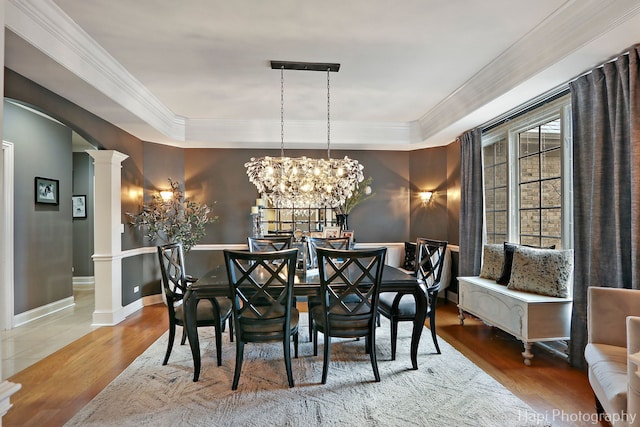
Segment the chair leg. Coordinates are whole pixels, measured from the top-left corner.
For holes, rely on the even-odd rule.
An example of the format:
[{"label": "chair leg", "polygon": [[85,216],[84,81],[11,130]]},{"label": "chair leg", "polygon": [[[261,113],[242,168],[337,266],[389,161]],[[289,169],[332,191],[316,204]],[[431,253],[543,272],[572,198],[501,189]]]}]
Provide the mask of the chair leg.
[{"label": "chair leg", "polygon": [[432,339],[434,343],[437,353],[437,354],[441,354],[437,338],[436,327],[435,311],[435,307],[434,306],[429,315],[430,322],[429,326],[431,331]]},{"label": "chair leg", "polygon": [[230,342],[233,342],[234,340],[234,327],[233,314],[231,314],[228,319],[229,327],[229,336]]},{"label": "chair leg", "polygon": [[317,346],[318,340],[318,332],[316,328],[314,328],[313,333],[313,344],[314,356],[317,356],[318,354],[318,344]]},{"label": "chair leg", "polygon": [[309,337],[309,341],[310,343],[313,339],[313,320],[312,315],[310,309],[308,312],[308,325]]},{"label": "chair leg", "polygon": [[[331,339],[325,332],[324,337],[324,356],[323,367],[322,380],[322,384],[326,384],[328,372],[328,369],[330,358]],[[314,339],[314,343],[316,342]]]},{"label": "chair leg", "polygon": [[222,333],[221,326],[219,318],[216,322],[215,329],[215,338],[216,348],[217,366],[221,366],[222,364]]},{"label": "chair leg", "polygon": [[234,377],[232,386],[232,390],[237,390],[241,369],[243,361],[244,343],[238,339],[236,345],[236,361],[235,366]]},{"label": "chair leg", "polygon": [[299,351],[298,353],[299,345],[298,347],[299,341],[299,335],[297,331],[294,335],[293,339],[294,341],[294,353],[296,360],[299,356]]},{"label": "chair leg", "polygon": [[183,329],[181,341],[181,345],[184,345],[186,341],[187,337],[186,330],[187,329],[183,326],[182,330]]},{"label": "chair leg", "polygon": [[290,336],[286,336],[283,341],[284,353],[285,364],[288,382],[289,388],[294,387],[294,382],[292,373],[291,362],[291,357],[290,346],[291,338]]},{"label": "chair leg", "polygon": [[376,382],[380,382],[380,377],[378,368],[376,355],[375,348],[375,329],[373,329],[368,338],[367,336],[367,341],[370,347],[369,352],[375,379]]},{"label": "chair leg", "polygon": [[[169,330],[169,336],[166,354],[164,359],[162,365],[167,365],[172,349],[174,343],[175,335],[175,329],[176,331],[175,323],[171,322],[170,321]],[[184,327],[183,330],[185,329]]]},{"label": "chair leg", "polygon": [[390,318],[391,338],[391,360],[396,360],[397,339],[398,331],[398,321],[396,318],[392,317]]}]

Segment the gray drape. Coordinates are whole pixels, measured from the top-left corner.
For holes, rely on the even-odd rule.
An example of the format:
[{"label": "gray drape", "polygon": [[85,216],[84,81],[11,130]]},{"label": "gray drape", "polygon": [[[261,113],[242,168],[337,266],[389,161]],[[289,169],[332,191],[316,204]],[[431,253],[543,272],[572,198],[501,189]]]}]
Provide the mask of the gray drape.
[{"label": "gray drape", "polygon": [[481,129],[474,129],[466,132],[458,138],[461,145],[461,189],[460,212],[459,265],[459,275],[464,276],[471,276],[480,274],[483,237],[483,187]]},{"label": "gray drape", "polygon": [[584,367],[584,348],[587,342],[586,309],[587,287],[597,286],[639,289],[638,275],[640,266],[640,98],[639,61],[640,45],[635,45],[625,54],[570,83],[572,107],[574,170],[574,237],[575,263],[570,353],[572,366]]}]

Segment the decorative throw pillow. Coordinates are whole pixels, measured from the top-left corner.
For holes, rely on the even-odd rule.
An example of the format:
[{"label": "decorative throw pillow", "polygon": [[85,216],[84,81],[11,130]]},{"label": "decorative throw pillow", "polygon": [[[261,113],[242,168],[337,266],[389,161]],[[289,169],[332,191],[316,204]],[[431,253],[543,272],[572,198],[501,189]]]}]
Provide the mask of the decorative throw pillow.
[{"label": "decorative throw pillow", "polygon": [[544,249],[555,249],[555,244],[547,247],[539,247],[528,245],[521,245],[513,243],[504,242],[504,262],[502,268],[501,274],[496,281],[499,284],[507,285],[509,283],[511,274],[513,257],[514,252],[516,247],[521,246],[533,248]]},{"label": "decorative throw pillow", "polygon": [[499,277],[501,273],[504,255],[503,244],[485,244],[483,251],[483,259],[480,277],[488,279],[495,280]]},{"label": "decorative throw pillow", "polygon": [[517,290],[557,297],[568,297],[573,268],[573,250],[540,249],[518,246],[514,250],[511,277],[507,289]]}]

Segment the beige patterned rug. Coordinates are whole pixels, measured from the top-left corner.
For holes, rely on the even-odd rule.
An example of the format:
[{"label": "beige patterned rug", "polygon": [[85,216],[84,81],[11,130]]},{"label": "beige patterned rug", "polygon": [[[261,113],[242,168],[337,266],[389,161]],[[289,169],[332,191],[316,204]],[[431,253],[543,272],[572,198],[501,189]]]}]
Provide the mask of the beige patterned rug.
[{"label": "beige patterned rug", "polygon": [[[228,332],[223,335],[223,366],[217,367],[215,361],[215,347],[210,330],[201,329],[202,367],[199,383],[192,382],[193,365],[188,345],[179,346],[180,327],[176,338],[177,342],[167,366],[160,365],[166,349],[167,333],[154,343],[120,375],[65,425],[72,426],[373,426],[522,426],[537,425],[537,415],[529,406],[511,393],[443,340],[438,340],[443,354],[436,355],[429,331],[425,328],[419,349],[419,370],[412,371],[409,354],[411,326],[407,321],[400,324],[397,359],[390,361],[389,325],[385,318],[377,332],[376,344],[381,382],[374,382],[370,361],[364,350],[364,340],[334,340],[327,384],[321,385],[322,361],[321,341],[318,358],[313,356],[312,344],[307,341],[307,328],[302,328],[300,339],[300,358],[292,360],[295,387],[288,389],[281,344],[247,344],[238,391],[231,391],[236,344],[228,341]],[[306,316],[299,323],[306,326]]]}]

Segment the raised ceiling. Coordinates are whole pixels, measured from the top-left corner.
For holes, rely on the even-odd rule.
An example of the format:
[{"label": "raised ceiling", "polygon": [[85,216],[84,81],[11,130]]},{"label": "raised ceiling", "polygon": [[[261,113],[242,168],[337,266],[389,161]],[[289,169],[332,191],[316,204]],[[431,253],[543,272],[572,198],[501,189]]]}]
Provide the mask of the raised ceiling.
[{"label": "raised ceiling", "polygon": [[[5,2],[6,66],[143,140],[183,147],[252,147],[271,148],[280,146],[280,71],[270,69],[270,60],[341,63],[340,72],[331,73],[331,148],[405,150],[444,145],[453,141],[458,135],[567,82],[640,41],[640,3],[636,0],[605,1],[523,0],[450,1],[430,0],[370,0],[307,2],[292,0],[191,0],[182,2],[150,0],[9,0]],[[327,145],[327,73],[306,71],[285,71],[285,147],[319,148]]]}]

